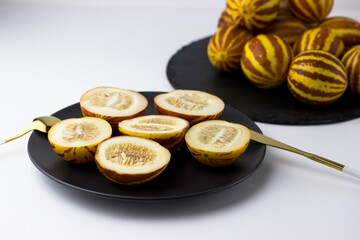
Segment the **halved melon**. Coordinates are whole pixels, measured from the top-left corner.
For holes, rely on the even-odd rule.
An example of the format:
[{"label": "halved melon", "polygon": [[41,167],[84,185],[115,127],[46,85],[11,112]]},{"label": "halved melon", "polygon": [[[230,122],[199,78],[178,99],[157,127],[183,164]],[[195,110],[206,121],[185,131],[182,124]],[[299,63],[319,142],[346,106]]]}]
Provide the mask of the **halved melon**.
[{"label": "halved melon", "polygon": [[48,139],[54,151],[61,157],[67,161],[75,163],[82,163],[93,162],[97,146],[102,141],[111,137],[112,133],[112,129],[109,123],[103,119],[91,117],[85,117],[81,118],[72,118],[61,121],[52,126],[48,133]]},{"label": "halved melon", "polygon": [[202,122],[191,127],[185,135],[185,140],[188,148],[193,157],[203,164],[214,167],[220,167],[228,165],[235,161],[244,153],[248,146],[251,135],[249,129],[241,124],[233,123],[221,120],[210,120],[208,121]]},{"label": "halved melon", "polygon": [[164,115],[170,115],[182,118],[187,120],[192,125],[202,121],[217,119],[221,116],[225,106],[224,102],[218,97],[209,93],[201,91],[191,90],[185,90],[177,89],[179,90],[174,90],[167,93],[157,95],[154,99],[155,107],[158,113]]},{"label": "halved melon", "polygon": [[141,94],[137,92],[132,90],[122,89],[115,87],[98,87],[89,90],[81,96],[80,101],[81,110],[84,116],[90,116],[95,117],[102,118],[106,120],[111,124],[113,128],[117,130],[117,125],[121,120],[137,117],[145,114],[148,104],[147,99]]},{"label": "halved melon", "polygon": [[165,148],[155,141],[143,138],[131,136],[117,136],[104,141],[98,146],[95,158],[96,165],[102,174],[110,180],[120,184],[131,185],[146,182],[156,177],[165,170],[170,160],[171,155],[168,149]]},{"label": "halved melon", "polygon": [[121,135],[122,134],[133,136],[141,137],[153,140],[157,142],[163,146],[171,151],[174,151],[180,148],[184,141],[184,137],[186,132],[189,128],[189,122],[181,118],[165,115],[148,115],[122,121],[118,124]]}]

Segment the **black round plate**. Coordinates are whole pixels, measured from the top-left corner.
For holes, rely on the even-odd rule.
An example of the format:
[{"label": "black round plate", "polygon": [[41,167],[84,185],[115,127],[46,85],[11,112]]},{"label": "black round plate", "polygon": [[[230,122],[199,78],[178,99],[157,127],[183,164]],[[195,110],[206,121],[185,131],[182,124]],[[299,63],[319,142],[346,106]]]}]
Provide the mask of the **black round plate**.
[{"label": "black round plate", "polygon": [[338,100],[330,105],[322,106],[312,106],[302,103],[293,97],[287,88],[286,84],[277,89],[269,90],[259,89],[250,84],[240,70],[232,73],[221,72],[211,65],[207,56],[207,47],[210,37],[196,41],[184,47],[171,57],[167,66],[167,78],[174,88],[181,89],[192,89],[205,91],[216,95],[223,99],[225,103],[234,107],[255,121],[278,124],[304,125],[315,124],[324,124],[344,121],[356,118],[360,116],[360,97],[348,91]]},{"label": "black round plate", "polygon": [[[153,200],[174,199],[194,196],[217,191],[227,188],[242,181],[252,174],[259,166],[264,158],[265,150],[265,146],[255,142],[250,142],[248,149],[234,164],[221,168],[211,168],[200,164],[192,157],[185,146],[179,151],[172,154],[171,160],[166,170],[158,177],[146,183],[134,186],[125,186],[114,183],[103,176],[98,170],[94,163],[79,165],[69,163],[59,157],[52,149],[45,134],[38,132],[33,132],[28,143],[28,153],[33,163],[39,170],[52,179],[60,183],[75,189],[105,197],[116,198],[126,200]],[[253,130],[260,132],[260,130],[256,124],[247,117],[235,109],[228,106],[227,105],[222,115],[222,119],[243,124]],[[63,119],[82,116],[79,104],[78,103],[58,111],[53,115]],[[149,101],[148,109],[146,114],[157,114],[154,106],[153,99],[159,92],[141,92]]]}]

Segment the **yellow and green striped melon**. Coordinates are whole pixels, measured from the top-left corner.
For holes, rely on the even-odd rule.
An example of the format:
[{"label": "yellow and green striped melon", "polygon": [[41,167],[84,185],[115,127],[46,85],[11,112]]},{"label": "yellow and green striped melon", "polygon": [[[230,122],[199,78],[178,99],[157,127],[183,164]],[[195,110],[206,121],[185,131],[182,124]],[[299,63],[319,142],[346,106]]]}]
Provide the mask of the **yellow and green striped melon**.
[{"label": "yellow and green striped melon", "polygon": [[348,83],[347,79],[347,75],[344,67],[339,59],[330,53],[320,50],[308,50],[297,55],[294,59],[290,67],[287,81],[288,87],[293,96],[302,102],[312,105],[324,105],[332,103],[341,97],[345,91]]},{"label": "yellow and green striped melon", "polygon": [[348,78],[349,86],[352,91],[357,94],[360,95],[360,45],[356,45],[347,51],[344,55],[342,59],[342,62],[346,70]]},{"label": "yellow and green striped melon", "polygon": [[272,22],[277,16],[279,12],[279,0],[226,0],[226,10],[232,17],[235,23],[242,27],[248,29],[246,30],[253,31],[258,30],[264,28]]},{"label": "yellow and green striped melon", "polygon": [[288,0],[290,9],[293,14],[300,19],[301,19],[308,22],[319,22],[325,20],[328,15],[331,11],[333,6],[333,0]]},{"label": "yellow and green striped melon", "polygon": [[267,89],[270,88],[275,88],[283,84],[286,79],[289,67],[293,57],[293,53],[291,47],[286,42],[276,35],[270,34],[260,34],[248,41],[245,46],[242,54],[241,63],[242,69],[244,74],[251,84],[259,88]]},{"label": "yellow and green striped melon", "polygon": [[334,17],[326,20],[319,25],[319,27],[323,28],[330,29],[334,32],[339,36],[341,37],[346,47],[349,48],[355,45],[360,44],[360,23],[357,21],[353,19],[345,17]]},{"label": "yellow and green striped melon", "polygon": [[344,44],[341,38],[335,34],[332,30],[328,29],[320,28],[314,28],[307,31],[298,39],[294,45],[294,54],[296,55],[302,52],[309,50],[322,50],[331,53],[337,57],[341,57],[344,51]]},{"label": "yellow and green striped melon", "polygon": [[277,17],[274,22],[264,29],[260,31],[263,34],[274,34],[280,37],[286,42],[290,45],[292,46],[298,38],[302,36],[308,29],[306,25],[300,20],[294,17],[281,15]]},{"label": "yellow and green striped melon", "polygon": [[229,26],[225,26],[217,29],[216,33],[211,37],[209,42],[207,51],[209,60],[210,60],[211,64],[220,70],[229,72],[233,69],[240,69],[240,61],[243,48],[247,41],[253,37],[253,35],[247,31],[241,28],[236,25],[231,25]]}]

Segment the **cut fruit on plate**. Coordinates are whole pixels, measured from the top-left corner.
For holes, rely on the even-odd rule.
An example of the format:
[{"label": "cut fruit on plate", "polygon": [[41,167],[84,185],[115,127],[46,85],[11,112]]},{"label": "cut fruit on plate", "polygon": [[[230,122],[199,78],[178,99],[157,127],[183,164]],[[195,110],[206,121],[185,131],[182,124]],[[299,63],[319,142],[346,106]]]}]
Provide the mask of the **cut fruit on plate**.
[{"label": "cut fruit on plate", "polygon": [[98,87],[89,90],[81,96],[80,101],[81,110],[84,116],[90,116],[95,117],[102,118],[106,120],[112,125],[114,129],[117,129],[117,125],[121,120],[137,117],[145,114],[148,104],[147,99],[141,94],[137,92],[132,90],[122,89],[115,87]]},{"label": "cut fruit on plate", "polygon": [[96,150],[99,143],[106,139],[110,138],[112,134],[112,127],[108,122],[100,118],[88,117],[84,117],[82,118],[72,118],[63,120],[52,126],[48,133],[48,139],[54,151],[61,157],[67,161],[75,163],[82,163],[93,162]]},{"label": "cut fruit on plate", "polygon": [[143,138],[131,136],[119,136],[117,137],[113,137],[99,144],[95,157],[96,164],[101,173],[110,180],[120,184],[131,185],[143,183],[148,181],[156,177],[166,169],[171,157],[170,151],[154,141]]},{"label": "cut fruit on plate", "polygon": [[165,115],[169,115],[179,117],[187,120],[192,125],[204,121],[208,120],[219,119],[224,109],[225,105],[223,101],[218,97],[214,95],[201,91],[191,90],[187,90],[177,89],[179,90],[174,90],[167,93],[157,95],[154,99],[155,108],[159,114]]},{"label": "cut fruit on plate", "polygon": [[220,167],[229,165],[238,159],[246,150],[250,141],[251,134],[248,128],[240,124],[227,122],[222,120],[211,120],[209,121],[202,122],[191,127],[185,135],[185,140],[188,148],[192,156],[201,163],[213,167]]},{"label": "cut fruit on plate", "polygon": [[171,151],[176,151],[183,144],[186,131],[189,129],[189,122],[181,118],[165,115],[147,115],[127,120],[121,121],[118,126],[121,134],[133,136],[141,137],[153,140],[157,142],[163,146]]}]

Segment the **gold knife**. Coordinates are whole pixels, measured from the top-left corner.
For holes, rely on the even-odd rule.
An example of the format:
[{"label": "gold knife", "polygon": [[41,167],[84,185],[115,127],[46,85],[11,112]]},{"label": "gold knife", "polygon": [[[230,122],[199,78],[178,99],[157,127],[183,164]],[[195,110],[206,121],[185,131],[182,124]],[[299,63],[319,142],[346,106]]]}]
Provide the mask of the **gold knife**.
[{"label": "gold knife", "polygon": [[360,171],[356,169],[346,166],[342,164],[325,158],[311,153],[306,152],[288,145],[273,139],[257,132],[252,130],[250,130],[251,134],[251,139],[254,141],[274,147],[289,151],[298,154],[302,155],[312,160],[332,168],[355,177],[360,178]]}]

